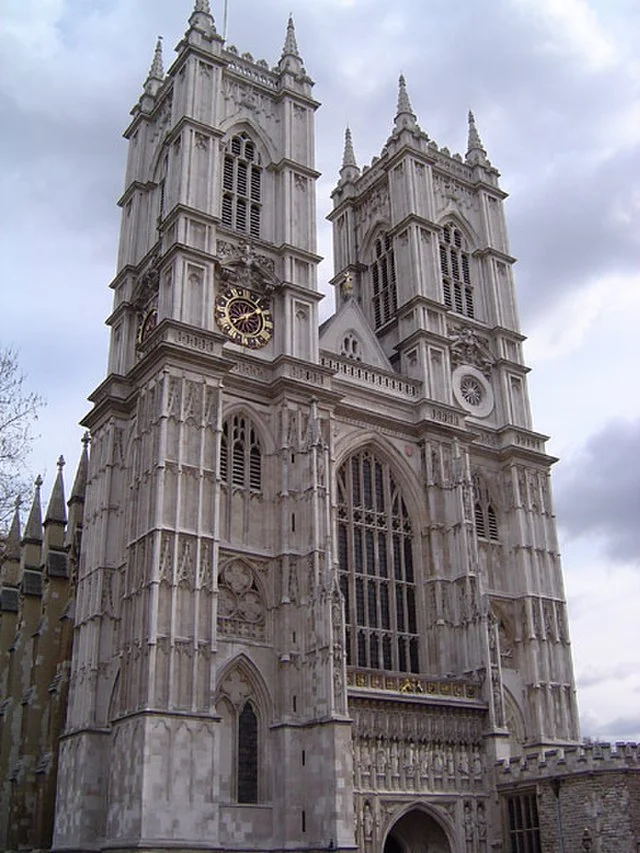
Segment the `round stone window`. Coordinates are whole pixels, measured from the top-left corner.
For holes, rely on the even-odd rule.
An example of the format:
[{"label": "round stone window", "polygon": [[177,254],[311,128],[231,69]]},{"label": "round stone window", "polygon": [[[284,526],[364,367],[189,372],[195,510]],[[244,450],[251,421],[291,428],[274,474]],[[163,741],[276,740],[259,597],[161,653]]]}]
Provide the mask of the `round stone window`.
[{"label": "round stone window", "polygon": [[482,373],[471,365],[460,365],[453,373],[452,380],[454,395],[458,404],[470,414],[478,418],[486,418],[494,409],[494,396],[490,385]]}]

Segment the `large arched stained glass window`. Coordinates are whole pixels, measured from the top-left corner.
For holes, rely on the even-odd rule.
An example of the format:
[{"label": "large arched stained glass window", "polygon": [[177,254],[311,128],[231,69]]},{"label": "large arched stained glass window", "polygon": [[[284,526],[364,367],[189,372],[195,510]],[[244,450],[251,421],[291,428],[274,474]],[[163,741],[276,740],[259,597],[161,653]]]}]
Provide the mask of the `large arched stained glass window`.
[{"label": "large arched stained glass window", "polygon": [[372,452],[364,450],[351,456],[338,471],[338,553],[341,589],[345,599],[347,664],[361,668],[414,673],[419,671],[418,636],[416,613],[416,588],[414,574],[412,532],[411,524],[404,500],[387,464],[376,458]]}]

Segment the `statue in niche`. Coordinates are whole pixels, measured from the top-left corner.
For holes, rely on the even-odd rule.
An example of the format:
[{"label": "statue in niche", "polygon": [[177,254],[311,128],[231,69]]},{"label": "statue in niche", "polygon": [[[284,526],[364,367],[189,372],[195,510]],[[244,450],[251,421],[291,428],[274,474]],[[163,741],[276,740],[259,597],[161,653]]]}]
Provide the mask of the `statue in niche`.
[{"label": "statue in niche", "polygon": [[465,839],[467,845],[469,848],[473,844],[474,836],[474,828],[471,801],[466,800],[464,804],[464,811],[463,820]]},{"label": "statue in niche", "polygon": [[368,800],[364,802],[363,813],[363,832],[365,841],[371,841],[373,837],[374,825],[374,820],[370,802]]}]

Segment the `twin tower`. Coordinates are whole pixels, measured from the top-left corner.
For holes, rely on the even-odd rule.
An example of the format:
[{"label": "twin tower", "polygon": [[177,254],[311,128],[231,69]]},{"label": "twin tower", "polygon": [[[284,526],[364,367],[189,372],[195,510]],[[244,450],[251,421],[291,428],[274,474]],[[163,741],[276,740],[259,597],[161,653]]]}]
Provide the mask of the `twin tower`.
[{"label": "twin tower", "polygon": [[497,760],[578,740],[574,682],[544,438],[532,429],[501,189],[470,114],[466,157],[439,147],[419,126],[402,77],[391,133],[369,167],[358,168],[349,131],[333,200],[335,314],[319,327],[317,277],[313,83],[304,68],[291,19],[276,67],[227,45],[216,29],[208,0],[197,0],[175,60],[165,74],[160,45],[126,134],[129,146],[107,372],[84,422],[92,436],[77,587],[69,701],[60,750],[53,848],[60,850],[343,850],[489,853],[506,839],[494,768]]}]

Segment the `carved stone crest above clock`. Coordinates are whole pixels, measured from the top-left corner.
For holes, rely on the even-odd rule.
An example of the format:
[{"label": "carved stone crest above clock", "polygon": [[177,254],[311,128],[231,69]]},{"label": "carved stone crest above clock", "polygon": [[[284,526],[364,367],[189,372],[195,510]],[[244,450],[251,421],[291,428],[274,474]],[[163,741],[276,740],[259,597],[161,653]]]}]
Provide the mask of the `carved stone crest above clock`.
[{"label": "carved stone crest above clock", "polygon": [[485,377],[489,378],[495,359],[489,348],[487,339],[477,334],[475,330],[469,327],[460,325],[449,325],[448,330],[450,341],[450,354],[452,367],[456,368],[462,365],[470,365],[480,371]]},{"label": "carved stone crest above clock", "polygon": [[270,295],[280,283],[275,274],[275,264],[273,259],[263,254],[257,253],[253,245],[248,241],[240,245],[234,244],[220,239],[217,243],[217,253],[220,266],[220,279],[226,287],[233,286],[249,289],[256,293]]}]

